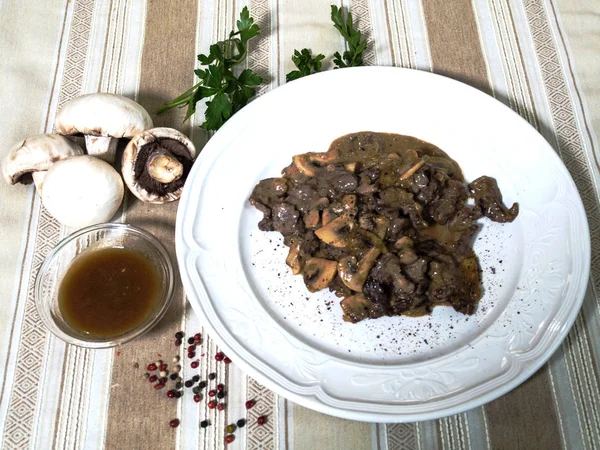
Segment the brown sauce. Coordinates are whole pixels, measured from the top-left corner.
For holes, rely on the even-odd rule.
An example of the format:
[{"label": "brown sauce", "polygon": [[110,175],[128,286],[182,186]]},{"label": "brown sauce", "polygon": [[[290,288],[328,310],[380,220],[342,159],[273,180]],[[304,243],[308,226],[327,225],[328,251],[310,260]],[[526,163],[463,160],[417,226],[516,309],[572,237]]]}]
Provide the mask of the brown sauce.
[{"label": "brown sauce", "polygon": [[518,203],[509,208],[503,204],[501,193],[494,178],[482,176],[467,185],[459,164],[437,147],[414,137],[387,133],[359,132],[340,137],[333,142],[327,152],[295,155],[280,177],[261,180],[252,192],[249,202],[264,214],[258,229],[280,232],[290,249],[286,262],[294,274],[302,275],[309,293],[327,288],[343,299],[340,304],[344,320],[352,322],[389,315],[417,316],[429,313],[437,306],[449,305],[463,314],[473,314],[482,294],[478,260],[472,248],[473,238],[479,227],[478,220],[484,216],[496,222],[511,222],[518,216]]},{"label": "brown sauce", "polygon": [[60,284],[58,298],[59,309],[65,320],[73,329],[91,336],[103,338],[121,335],[137,327],[147,319],[157,303],[160,292],[160,281],[157,270],[149,259],[137,251],[119,248],[105,248],[80,255],[70,266]]}]

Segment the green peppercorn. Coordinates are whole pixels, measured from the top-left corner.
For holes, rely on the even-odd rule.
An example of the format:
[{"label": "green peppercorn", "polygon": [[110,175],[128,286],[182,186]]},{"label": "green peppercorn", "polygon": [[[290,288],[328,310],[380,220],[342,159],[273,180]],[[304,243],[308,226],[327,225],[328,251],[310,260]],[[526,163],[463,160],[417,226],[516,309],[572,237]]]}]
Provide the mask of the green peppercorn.
[{"label": "green peppercorn", "polygon": [[192,390],[194,394],[198,394],[200,390],[200,387],[198,386],[194,386]]},{"label": "green peppercorn", "polygon": [[229,435],[230,434],[235,432],[237,428],[236,425],[232,424],[231,424],[226,427],[226,431]]}]

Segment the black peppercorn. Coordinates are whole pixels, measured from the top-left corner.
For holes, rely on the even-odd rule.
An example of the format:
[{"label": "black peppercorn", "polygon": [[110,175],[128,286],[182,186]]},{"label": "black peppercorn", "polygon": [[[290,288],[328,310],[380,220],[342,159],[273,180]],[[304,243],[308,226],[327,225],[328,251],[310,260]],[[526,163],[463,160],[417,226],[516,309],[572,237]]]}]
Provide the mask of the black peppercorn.
[{"label": "black peppercorn", "polygon": [[176,379],[178,375],[177,373],[172,373],[174,374],[171,374],[169,378],[172,380],[175,380]]},{"label": "black peppercorn", "polygon": [[245,419],[239,419],[236,424],[238,428],[240,428],[244,427],[246,423]]},{"label": "black peppercorn", "polygon": [[200,380],[200,376],[198,375],[194,375],[192,379],[193,379],[194,382],[198,382]]},{"label": "black peppercorn", "polygon": [[211,373],[210,375],[209,373],[209,377],[208,375],[209,380],[213,380],[216,379],[216,373]]},{"label": "black peppercorn", "polygon": [[205,381],[201,381],[198,386],[199,386],[200,389],[204,389],[206,387],[206,383]]},{"label": "black peppercorn", "polygon": [[194,383],[193,382],[192,380],[189,380],[185,381],[185,387],[188,388],[192,387]]},{"label": "black peppercorn", "polygon": [[225,397],[225,393],[222,391],[221,391],[217,393],[217,398],[222,399]]},{"label": "black peppercorn", "polygon": [[175,333],[175,338],[179,340],[180,340],[184,337],[184,333],[182,331],[178,331],[180,332]]},{"label": "black peppercorn", "polygon": [[207,420],[202,420],[204,421],[201,421],[200,425],[203,429],[204,428],[208,427],[209,423]]},{"label": "black peppercorn", "polygon": [[190,345],[195,343],[194,339],[193,337],[189,337],[187,341]]}]

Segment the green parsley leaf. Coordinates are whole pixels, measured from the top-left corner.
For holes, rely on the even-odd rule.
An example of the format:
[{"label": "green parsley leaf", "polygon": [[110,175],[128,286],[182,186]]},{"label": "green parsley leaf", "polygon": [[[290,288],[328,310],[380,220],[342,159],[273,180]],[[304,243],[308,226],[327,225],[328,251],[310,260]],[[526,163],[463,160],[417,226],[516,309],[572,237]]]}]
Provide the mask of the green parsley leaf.
[{"label": "green parsley leaf", "polygon": [[322,54],[319,54],[313,57],[310,49],[305,48],[300,51],[295,50],[292,60],[298,70],[292,71],[286,75],[286,81],[288,82],[321,71],[322,65],[322,61],[326,56]]},{"label": "green parsley leaf", "polygon": [[234,114],[247,104],[250,99],[256,94],[256,87],[262,83],[262,78],[250,69],[245,69],[237,76],[233,69],[246,59],[248,52],[247,44],[249,40],[260,35],[260,30],[249,13],[248,8],[244,7],[237,22],[237,31],[231,31],[228,39],[217,43],[210,46],[208,55],[198,54],[198,60],[203,67],[193,71],[200,81],[191,88],[157,110],[158,114],[174,107],[188,107],[184,121],[188,120],[196,111],[197,104],[206,98],[206,105],[205,120],[201,127],[207,130],[217,130]]},{"label": "green parsley leaf", "polygon": [[363,66],[363,54],[367,44],[366,40],[363,40],[360,30],[355,29],[353,23],[352,16],[349,11],[344,18],[343,10],[334,5],[331,5],[331,19],[334,23],[334,27],[338,30],[347,43],[348,49],[342,55],[338,52],[334,53],[334,64],[339,68],[358,66]]}]

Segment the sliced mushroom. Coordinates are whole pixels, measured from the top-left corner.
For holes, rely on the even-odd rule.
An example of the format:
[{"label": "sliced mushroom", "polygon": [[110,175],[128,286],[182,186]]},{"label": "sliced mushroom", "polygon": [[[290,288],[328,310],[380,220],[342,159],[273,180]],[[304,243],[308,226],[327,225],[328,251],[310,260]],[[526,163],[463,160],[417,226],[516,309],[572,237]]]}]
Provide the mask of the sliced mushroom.
[{"label": "sliced mushroom", "polygon": [[2,174],[7,183],[13,184],[20,183],[27,184],[31,183],[32,177],[39,194],[41,194],[43,180],[47,170],[57,161],[65,159],[72,156],[83,155],[83,150],[76,144],[63,136],[50,134],[43,134],[27,138],[19,144],[6,156],[2,162]]},{"label": "sliced mushroom", "polygon": [[385,239],[386,234],[391,221],[389,218],[371,213],[364,213],[359,217],[358,222],[360,227],[368,231],[374,232],[381,240]]},{"label": "sliced mushroom", "polygon": [[120,175],[111,165],[104,161],[88,155],[81,155],[58,161],[49,169],[46,175],[42,192],[42,201],[48,212],[60,222],[68,227],[79,228],[94,224],[108,221],[114,216],[122,201],[124,194],[124,186]]},{"label": "sliced mushroom", "polygon": [[316,228],[319,224],[320,218],[320,213],[318,209],[312,209],[303,218],[306,228],[312,229]]},{"label": "sliced mushroom", "polygon": [[304,155],[295,155],[293,158],[293,162],[298,169],[301,173],[307,176],[311,176],[311,177],[315,175],[315,167],[310,161],[307,156],[303,154]]},{"label": "sliced mushroom", "polygon": [[300,250],[301,240],[296,240],[290,245],[290,249],[286,260],[286,264],[292,269],[292,273],[295,275],[299,274],[302,270],[303,266],[303,262],[302,258],[300,254]]},{"label": "sliced mushroom", "polygon": [[356,173],[355,172],[357,165],[357,163],[355,162],[351,162],[353,163],[348,163],[344,166],[346,170],[352,173]]},{"label": "sliced mushroom", "polygon": [[401,264],[409,265],[417,261],[418,257],[413,248],[414,242],[410,237],[404,236],[396,241],[394,244],[394,248],[399,257]]},{"label": "sliced mushroom", "polygon": [[372,304],[362,293],[361,293],[345,298],[339,303],[343,312],[343,321],[356,323],[368,317]]},{"label": "sliced mushroom", "polygon": [[112,164],[115,160],[117,143],[119,138],[129,138],[153,126],[152,121],[147,111],[135,101],[120,95],[104,93],[96,93],[79,96],[65,103],[57,113],[54,125],[55,131],[62,135],[85,135],[87,154],[98,157]]},{"label": "sliced mushroom", "polygon": [[345,257],[339,260],[337,267],[338,271],[338,275],[347,287],[356,292],[362,292],[365,283],[369,273],[381,251],[377,248],[371,248],[358,263],[357,260],[354,256]]},{"label": "sliced mushroom", "polygon": [[411,167],[400,176],[400,180],[405,180],[416,173],[425,163],[428,159],[426,155],[423,158],[418,161]]},{"label": "sliced mushroom", "polygon": [[340,216],[315,231],[315,234],[319,239],[328,244],[337,247],[344,247],[346,244],[346,239],[355,226],[355,222],[347,216]]},{"label": "sliced mushroom", "polygon": [[153,128],[142,132],[132,138],[124,151],[122,161],[122,172],[124,180],[133,194],[141,200],[148,203],[163,203],[177,200],[180,196],[186,179],[196,156],[196,150],[194,144],[183,134],[173,128]]},{"label": "sliced mushroom", "polygon": [[337,216],[330,208],[328,208],[322,211],[322,226],[326,225],[338,217]]},{"label": "sliced mushroom", "polygon": [[329,260],[321,258],[311,258],[306,261],[303,270],[304,281],[309,292],[316,292],[328,286],[332,282],[336,275],[337,271],[337,265],[336,261]]}]

